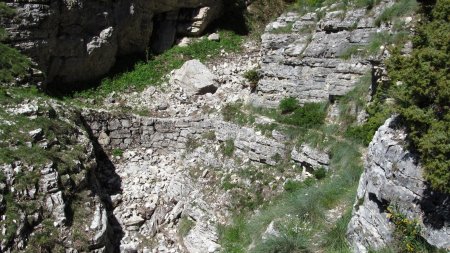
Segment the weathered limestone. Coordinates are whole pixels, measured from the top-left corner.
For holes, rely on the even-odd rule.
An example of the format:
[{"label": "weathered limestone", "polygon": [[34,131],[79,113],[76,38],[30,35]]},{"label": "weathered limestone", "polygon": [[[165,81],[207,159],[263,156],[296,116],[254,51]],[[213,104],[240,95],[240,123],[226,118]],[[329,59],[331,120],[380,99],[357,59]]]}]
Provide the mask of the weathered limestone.
[{"label": "weathered limestone", "polygon": [[326,152],[315,149],[306,144],[303,144],[298,150],[294,148],[291,153],[291,159],[295,162],[309,169],[314,169],[312,170],[318,169],[322,167],[328,170],[328,166],[330,161],[329,156]]},{"label": "weathered limestone", "polygon": [[348,227],[348,237],[355,252],[368,252],[369,248],[378,249],[389,246],[393,238],[394,226],[387,217],[387,207],[391,205],[396,206],[399,212],[404,213],[410,220],[417,219],[420,225],[422,237],[432,245],[442,248],[450,249],[450,204],[449,206],[450,196],[432,190],[423,178],[423,168],[418,164],[416,156],[404,148],[406,135],[404,130],[396,126],[395,118],[391,118],[377,131],[369,147],[365,167],[365,171],[360,180],[352,218]]},{"label": "weathered limestone", "polygon": [[373,68],[368,58],[355,56],[347,60],[342,57],[351,47],[367,45],[374,34],[389,30],[385,27],[378,28],[374,24],[375,18],[382,13],[383,9],[390,5],[393,1],[385,0],[369,12],[364,9],[350,9],[345,12],[341,10],[335,10],[330,7],[324,7],[325,16],[319,21],[316,13],[308,13],[302,16],[294,12],[285,13],[266,27],[266,31],[263,35],[261,53],[262,57],[260,74],[262,78],[258,83],[255,94],[251,97],[252,103],[258,106],[265,106],[276,107],[281,99],[285,97],[296,97],[301,103],[325,101],[331,97],[344,95],[356,85],[359,78]]},{"label": "weathered limestone", "polygon": [[38,1],[26,0],[6,3],[16,9],[17,13],[13,18],[1,20],[1,25],[5,27],[10,35],[7,42],[31,57],[45,74],[48,82],[53,82],[57,85],[95,79],[107,73],[115,63],[117,57],[137,53],[144,53],[150,45],[156,52],[160,52],[172,46],[178,34],[186,36],[196,36],[203,32],[207,26],[221,14],[222,0],[195,0],[183,1],[175,0],[163,1],[131,0],[115,1],[94,1],[84,0],[68,1],[48,0]]},{"label": "weathered limestone", "polygon": [[175,71],[169,83],[172,83],[181,87],[187,96],[190,97],[194,95],[201,95],[207,93],[214,93],[218,88],[216,83],[217,77],[204,65],[200,61],[196,60],[191,60],[186,62],[185,62],[181,68]]}]

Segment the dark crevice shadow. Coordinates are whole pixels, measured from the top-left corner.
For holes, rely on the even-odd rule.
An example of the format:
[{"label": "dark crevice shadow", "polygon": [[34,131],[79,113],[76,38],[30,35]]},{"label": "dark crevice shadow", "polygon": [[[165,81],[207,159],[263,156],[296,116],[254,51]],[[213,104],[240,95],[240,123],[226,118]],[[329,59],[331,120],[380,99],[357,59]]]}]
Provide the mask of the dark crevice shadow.
[{"label": "dark crevice shadow", "polygon": [[371,193],[369,193],[368,196],[369,196],[369,200],[375,203],[376,203],[380,213],[382,213],[386,212],[389,205],[390,204],[388,200],[384,199],[379,200],[376,195],[377,194]]},{"label": "dark crevice shadow", "polygon": [[88,134],[93,145],[97,164],[95,170],[91,171],[90,180],[90,187],[93,193],[99,197],[106,209],[109,224],[112,228],[112,233],[108,235],[111,245],[106,244],[106,252],[120,252],[120,242],[124,235],[124,232],[120,224],[113,213],[113,207],[111,199],[111,195],[121,193],[121,184],[122,184],[120,176],[115,172],[116,168],[103,148],[98,142],[93,133],[93,132],[83,117],[81,116],[81,120],[84,127]]},{"label": "dark crevice shadow", "polygon": [[428,183],[423,193],[423,198],[419,202],[420,207],[423,212],[423,221],[425,225],[430,226],[434,229],[440,229],[446,226],[450,226],[450,194],[440,192],[433,190]]}]

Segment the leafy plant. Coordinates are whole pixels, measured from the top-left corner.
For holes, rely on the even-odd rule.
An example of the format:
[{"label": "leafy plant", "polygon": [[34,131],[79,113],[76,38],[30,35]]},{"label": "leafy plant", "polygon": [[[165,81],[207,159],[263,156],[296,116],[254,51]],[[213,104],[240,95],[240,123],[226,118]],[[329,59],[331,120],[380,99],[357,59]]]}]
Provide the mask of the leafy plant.
[{"label": "leafy plant", "polygon": [[299,108],[299,103],[297,99],[293,97],[289,97],[285,98],[280,101],[279,108],[283,114],[292,112]]},{"label": "leafy plant", "polygon": [[232,139],[227,139],[222,145],[222,151],[224,156],[232,157],[231,156],[233,155],[235,148],[234,144],[234,140]]},{"label": "leafy plant", "polygon": [[[326,112],[327,104],[323,103],[306,103],[301,107],[295,109],[292,114],[286,115],[281,117],[277,120],[282,123],[301,127],[305,128],[309,128],[314,127],[321,125],[324,121],[326,116]],[[290,109],[293,107],[289,108]]]},{"label": "leafy plant", "polygon": [[112,150],[112,155],[117,156],[122,156],[123,154],[123,150],[119,148],[116,148]]},{"label": "leafy plant", "polygon": [[320,180],[326,177],[327,173],[327,170],[323,167],[321,167],[319,168],[315,170],[314,170],[313,174],[316,179]]},{"label": "leafy plant", "polygon": [[392,87],[403,124],[407,127],[412,148],[416,149],[420,155],[422,163],[425,169],[425,176],[434,189],[450,193],[450,144],[450,106],[448,102],[450,98],[449,71],[448,72],[449,58],[448,50],[450,43],[448,36],[450,32],[450,25],[449,20],[450,0],[438,0],[430,15],[424,14],[422,23],[417,28],[417,34],[413,39],[414,50],[410,56],[402,56],[398,49],[387,62],[388,72],[393,83]]}]

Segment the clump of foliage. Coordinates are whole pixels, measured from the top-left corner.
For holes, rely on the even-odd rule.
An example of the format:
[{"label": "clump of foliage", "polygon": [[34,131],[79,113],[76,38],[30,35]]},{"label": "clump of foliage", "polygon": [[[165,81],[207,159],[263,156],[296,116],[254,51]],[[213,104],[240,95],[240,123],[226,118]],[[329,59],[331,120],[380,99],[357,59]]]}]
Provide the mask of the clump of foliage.
[{"label": "clump of foliage", "polygon": [[[13,81],[17,77],[23,77],[26,75],[31,63],[29,59],[23,55],[17,50],[1,42],[7,38],[7,35],[4,29],[0,27],[0,83],[7,83]],[[7,6],[6,3],[0,2],[0,18],[7,17],[14,15],[14,10]]]},{"label": "clump of foliage", "polygon": [[397,50],[389,60],[387,65],[396,93],[396,101],[399,107],[398,111],[408,130],[411,142],[411,146],[419,152],[425,171],[426,178],[434,189],[450,193],[450,136],[450,97],[449,68],[450,58],[449,54],[450,42],[448,38],[450,31],[449,15],[450,11],[450,0],[438,0],[432,12],[423,14],[423,22],[417,28],[417,34],[413,40],[414,49],[410,56],[402,56]]},{"label": "clump of foliage", "polygon": [[115,156],[122,156],[123,154],[123,150],[119,148],[116,148],[112,150],[112,155]]},{"label": "clump of foliage", "polygon": [[325,103],[306,103],[301,107],[295,109],[291,114],[283,116],[279,118],[279,122],[291,125],[307,128],[311,128],[317,126],[322,125],[324,121],[326,116],[326,112],[327,104]]},{"label": "clump of foliage", "polygon": [[292,112],[299,108],[299,104],[296,98],[290,97],[286,97],[288,98],[285,98],[280,101],[279,108],[283,114]]},{"label": "clump of foliage", "polygon": [[313,174],[316,179],[320,180],[326,177],[327,173],[327,170],[323,167],[321,167],[319,168],[315,170],[314,170]]},{"label": "clump of foliage", "polygon": [[235,148],[234,144],[234,140],[233,139],[229,139],[225,141],[222,146],[222,150],[224,155],[230,157],[233,155]]},{"label": "clump of foliage", "polygon": [[418,4],[416,0],[400,0],[395,3],[390,7],[385,9],[381,15],[375,20],[375,25],[379,26],[383,23],[394,19],[394,18],[403,16],[406,14],[415,12],[418,6]]},{"label": "clump of foliage", "polygon": [[246,78],[252,85],[256,87],[256,85],[260,79],[260,78],[257,71],[256,72],[255,68],[244,73],[244,78]]},{"label": "clump of foliage", "polygon": [[435,249],[425,241],[421,235],[421,229],[420,225],[418,221],[413,219],[409,219],[407,216],[402,213],[394,206],[389,206],[387,210],[388,214],[386,215],[395,226],[394,235],[396,237],[398,245],[395,245],[399,252],[434,252]]}]

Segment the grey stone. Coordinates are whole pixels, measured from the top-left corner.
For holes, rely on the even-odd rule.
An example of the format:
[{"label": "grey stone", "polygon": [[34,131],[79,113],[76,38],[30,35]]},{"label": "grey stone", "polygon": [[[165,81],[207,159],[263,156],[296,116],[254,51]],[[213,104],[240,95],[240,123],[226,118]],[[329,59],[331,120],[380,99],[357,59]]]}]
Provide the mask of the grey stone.
[{"label": "grey stone", "polygon": [[365,166],[365,170],[360,180],[352,216],[347,231],[349,240],[355,252],[368,252],[368,248],[379,249],[389,246],[394,238],[395,225],[389,221],[387,207],[393,205],[410,220],[417,220],[421,230],[421,236],[430,244],[443,249],[450,247],[450,236],[449,217],[450,207],[448,203],[450,196],[430,189],[423,176],[423,169],[418,161],[416,156],[404,147],[405,140],[407,136],[404,129],[398,127],[395,118],[390,118],[378,130],[369,146]]},{"label": "grey stone", "polygon": [[213,41],[220,41],[220,35],[217,33],[213,33],[208,36],[208,40]]},{"label": "grey stone", "polygon": [[330,161],[329,156],[326,152],[313,148],[308,145],[304,144],[299,148],[299,152],[295,147],[292,151],[291,154],[291,158],[294,162],[298,163],[303,166],[313,169],[317,169],[321,167],[328,169],[328,166]]},{"label": "grey stone", "polygon": [[196,60],[190,60],[185,63],[180,69],[176,70],[170,82],[181,87],[185,93],[189,96],[197,95],[201,95],[207,93],[214,93],[217,89],[216,76],[204,65],[200,61]]}]

